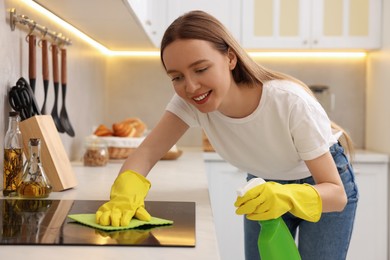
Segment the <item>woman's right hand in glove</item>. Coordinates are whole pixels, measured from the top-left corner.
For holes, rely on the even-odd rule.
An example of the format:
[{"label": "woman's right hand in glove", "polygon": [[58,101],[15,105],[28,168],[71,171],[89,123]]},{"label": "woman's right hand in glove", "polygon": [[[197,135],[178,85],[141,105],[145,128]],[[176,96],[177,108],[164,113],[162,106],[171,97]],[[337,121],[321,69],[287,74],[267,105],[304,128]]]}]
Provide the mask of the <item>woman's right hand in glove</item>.
[{"label": "woman's right hand in glove", "polygon": [[152,184],[143,176],[131,170],[127,170],[120,174],[119,174],[111,188],[110,199],[111,200],[100,206],[96,213],[96,222],[101,225],[108,226],[127,226],[133,217],[145,221],[150,221],[151,217],[149,213],[146,211],[144,203],[145,198]]}]

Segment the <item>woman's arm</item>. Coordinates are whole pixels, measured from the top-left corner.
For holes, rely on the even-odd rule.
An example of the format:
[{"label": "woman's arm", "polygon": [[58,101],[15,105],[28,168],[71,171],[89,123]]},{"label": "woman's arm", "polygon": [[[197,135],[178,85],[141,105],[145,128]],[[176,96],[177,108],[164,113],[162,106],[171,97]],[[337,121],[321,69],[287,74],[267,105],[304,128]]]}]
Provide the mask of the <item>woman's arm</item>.
[{"label": "woman's arm", "polygon": [[306,161],[305,162],[313,177],[316,183],[314,186],[321,196],[323,212],[327,212],[342,211],[346,205],[347,201],[347,197],[340,177],[332,156],[329,151],[323,155],[315,159]]},{"label": "woman's arm", "polygon": [[174,114],[166,110],[165,112],[157,125],[147,136],[140,146],[131,154],[129,156],[121,167],[120,173],[126,170],[132,170],[146,176],[152,168],[170,149],[176,143],[189,127],[187,124]]}]

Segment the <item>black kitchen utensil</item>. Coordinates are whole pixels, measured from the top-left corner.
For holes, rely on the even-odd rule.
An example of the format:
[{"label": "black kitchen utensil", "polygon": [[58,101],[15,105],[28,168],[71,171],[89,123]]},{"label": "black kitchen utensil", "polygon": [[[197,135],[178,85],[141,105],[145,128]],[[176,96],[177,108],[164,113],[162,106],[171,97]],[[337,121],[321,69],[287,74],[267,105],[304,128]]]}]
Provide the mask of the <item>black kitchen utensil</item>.
[{"label": "black kitchen utensil", "polygon": [[36,36],[34,35],[30,35],[28,36],[29,52],[29,78],[30,86],[34,94],[35,91],[36,75]]},{"label": "black kitchen utensil", "polygon": [[10,91],[8,96],[10,105],[14,110],[19,112],[22,120],[31,117],[31,99],[28,91],[24,88],[20,88],[15,86]]},{"label": "black kitchen utensil", "polygon": [[42,72],[43,76],[44,94],[44,101],[42,106],[41,111],[42,114],[46,114],[46,105],[47,95],[49,84],[49,76],[48,57],[48,48],[47,44],[48,44],[46,39],[42,39],[41,43],[42,45]]},{"label": "black kitchen utensil", "polygon": [[9,92],[8,99],[11,106],[14,110],[20,112],[21,118],[23,120],[35,115],[40,115],[40,112],[32,90],[30,86],[26,80],[22,76],[16,83],[16,85],[11,88]]},{"label": "black kitchen utensil", "polygon": [[75,136],[75,133],[71,124],[67,113],[66,108],[65,102],[66,96],[67,80],[66,82],[67,76],[67,70],[66,66],[67,64],[67,60],[66,49],[61,49],[61,76],[62,96],[62,106],[60,114],[60,118],[61,124],[66,133],[70,136],[73,137]]},{"label": "black kitchen utensil", "polygon": [[58,96],[59,84],[58,57],[58,50],[57,45],[53,44],[51,46],[52,50],[52,54],[53,72],[53,76],[54,90],[55,98],[53,107],[51,113],[51,115],[58,131],[61,133],[65,132],[62,126],[60,119],[58,115]]}]

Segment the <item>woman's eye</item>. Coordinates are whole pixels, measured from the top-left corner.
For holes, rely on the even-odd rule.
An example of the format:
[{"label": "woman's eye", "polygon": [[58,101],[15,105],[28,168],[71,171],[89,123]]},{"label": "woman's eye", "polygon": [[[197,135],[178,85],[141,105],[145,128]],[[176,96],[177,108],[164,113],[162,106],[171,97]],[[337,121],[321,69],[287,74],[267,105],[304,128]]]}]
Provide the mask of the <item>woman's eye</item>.
[{"label": "woman's eye", "polygon": [[199,69],[196,70],[197,73],[201,73],[207,70],[207,67]]},{"label": "woman's eye", "polygon": [[175,76],[170,79],[174,82],[174,81],[178,81],[183,78],[182,77],[182,76]]}]

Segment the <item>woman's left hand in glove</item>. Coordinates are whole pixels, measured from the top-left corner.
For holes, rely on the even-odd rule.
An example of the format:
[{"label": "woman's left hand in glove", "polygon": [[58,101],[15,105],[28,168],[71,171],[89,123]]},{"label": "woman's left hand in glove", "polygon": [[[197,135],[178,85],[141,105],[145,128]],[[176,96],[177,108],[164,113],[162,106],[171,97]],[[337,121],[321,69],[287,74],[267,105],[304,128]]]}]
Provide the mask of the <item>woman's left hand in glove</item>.
[{"label": "woman's left hand in glove", "polygon": [[320,195],[314,187],[308,184],[287,184],[283,185],[275,182],[267,182],[251,189],[242,196],[238,197],[234,205],[237,207],[236,214],[241,215],[246,214],[248,219],[253,220],[265,220],[274,219],[279,217],[287,212],[291,212],[295,216],[311,222],[316,222],[320,219],[322,211],[322,201]]}]

